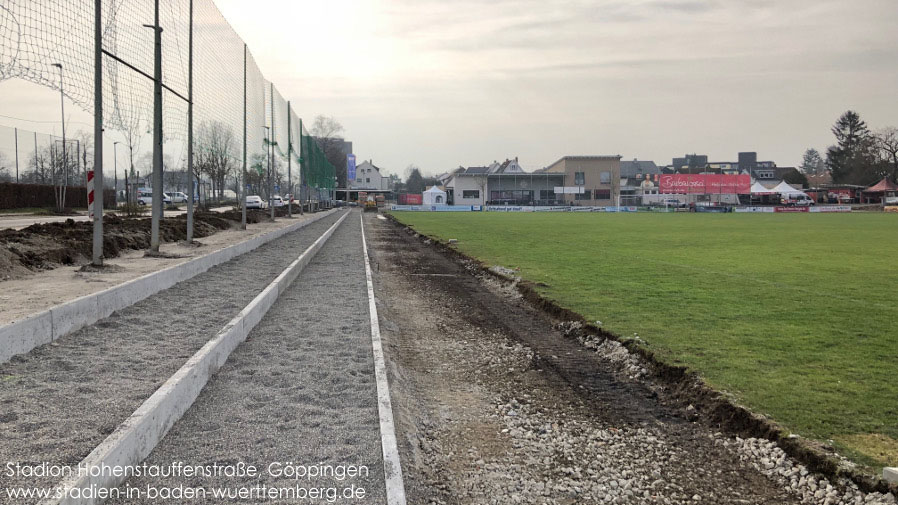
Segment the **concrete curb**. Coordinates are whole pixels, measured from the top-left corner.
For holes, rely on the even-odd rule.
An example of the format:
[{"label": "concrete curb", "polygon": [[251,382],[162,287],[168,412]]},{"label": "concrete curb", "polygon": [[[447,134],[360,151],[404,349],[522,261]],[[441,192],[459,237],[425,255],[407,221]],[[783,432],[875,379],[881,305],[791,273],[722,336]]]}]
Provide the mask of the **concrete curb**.
[{"label": "concrete curb", "polygon": [[15,322],[0,327],[0,363],[6,362],[13,356],[26,353],[37,347],[48,343],[109,316],[113,313],[218,265],[255,249],[286,234],[300,229],[331,214],[332,210],[311,218],[179,264],[137,278],[99,292],[69,301]]},{"label": "concrete curb", "polygon": [[62,496],[42,501],[40,505],[97,505],[106,500],[89,495],[92,490],[116,488],[128,478],[124,475],[114,476],[114,469],[137,465],[145,459],[174,424],[192,405],[209,379],[226,361],[231,352],[245,339],[283,292],[315,255],[349,214],[347,212],[295,260],[212,339],[199,350],[148,399],[108,437],[78,464],[77,468],[92,469],[100,473],[105,468],[106,472],[99,475],[80,475],[76,473],[55,487],[64,491]]},{"label": "concrete curb", "polygon": [[373,278],[367,246],[366,235],[364,229],[364,219],[360,215],[362,245],[364,253],[367,294],[369,302],[369,313],[378,403],[379,424],[381,435],[381,442],[384,467],[387,505],[406,505],[407,501],[397,441],[386,365],[379,325],[379,321],[374,290]]}]

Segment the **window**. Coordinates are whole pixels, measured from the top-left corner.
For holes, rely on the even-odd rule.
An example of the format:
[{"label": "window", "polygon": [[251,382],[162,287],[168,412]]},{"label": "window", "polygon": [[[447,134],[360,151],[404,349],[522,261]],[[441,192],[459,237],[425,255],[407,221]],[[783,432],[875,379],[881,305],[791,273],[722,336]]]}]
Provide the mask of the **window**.
[{"label": "window", "polygon": [[591,198],[591,194],[592,194],[591,190],[585,190],[583,193],[579,194],[575,194],[575,200],[590,200]]},{"label": "window", "polygon": [[611,191],[609,190],[608,190],[599,189],[595,190],[595,199],[598,200],[610,200],[611,198]]},{"label": "window", "polygon": [[611,172],[607,171],[604,171],[600,173],[600,184],[611,184]]},{"label": "window", "polygon": [[479,190],[463,190],[462,193],[462,198],[465,199],[475,199],[479,198]]},{"label": "window", "polygon": [[553,200],[555,199],[555,195],[554,190],[540,190],[540,200]]},{"label": "window", "polygon": [[580,186],[581,186],[585,184],[585,173],[583,172],[575,172],[574,183],[575,185]]},{"label": "window", "polygon": [[368,183],[370,183],[370,178],[366,178],[365,182]]}]

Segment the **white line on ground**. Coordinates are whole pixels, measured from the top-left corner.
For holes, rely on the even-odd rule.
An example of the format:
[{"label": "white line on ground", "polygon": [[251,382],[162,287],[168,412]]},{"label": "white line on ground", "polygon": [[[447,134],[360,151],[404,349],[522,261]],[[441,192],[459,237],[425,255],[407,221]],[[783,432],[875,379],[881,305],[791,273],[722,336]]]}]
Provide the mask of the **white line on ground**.
[{"label": "white line on ground", "polygon": [[387,505],[406,505],[406,498],[396,438],[389,386],[379,326],[379,322],[374,293],[374,289],[365,233],[363,216],[360,215],[368,297],[372,343],[378,399],[378,406],[385,476]]}]

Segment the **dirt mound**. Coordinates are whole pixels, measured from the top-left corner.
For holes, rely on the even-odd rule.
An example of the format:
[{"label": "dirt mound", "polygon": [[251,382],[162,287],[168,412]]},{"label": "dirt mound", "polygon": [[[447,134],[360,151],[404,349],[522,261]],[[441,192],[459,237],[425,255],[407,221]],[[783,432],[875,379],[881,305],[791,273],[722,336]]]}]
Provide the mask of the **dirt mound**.
[{"label": "dirt mound", "polygon": [[[60,265],[80,265],[88,263],[91,257],[92,222],[79,222],[69,219],[64,222],[35,224],[21,230],[0,230],[0,280],[21,277],[28,272],[53,269]],[[106,258],[116,257],[126,250],[146,249],[150,246],[151,222],[150,218],[125,218],[107,214],[104,218],[104,234],[103,253]],[[194,225],[194,238],[200,238],[209,236],[219,231],[238,227],[241,215],[232,216],[227,213],[220,214],[203,212],[195,214]],[[186,216],[163,219],[160,223],[160,238],[164,243],[186,240]],[[263,218],[248,215],[248,222],[259,222]]]}]

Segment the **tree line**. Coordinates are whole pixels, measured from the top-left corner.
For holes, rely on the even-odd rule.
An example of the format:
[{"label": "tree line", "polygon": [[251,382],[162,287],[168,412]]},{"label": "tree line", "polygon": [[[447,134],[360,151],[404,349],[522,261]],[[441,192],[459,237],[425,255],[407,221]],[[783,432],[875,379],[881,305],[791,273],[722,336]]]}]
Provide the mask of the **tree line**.
[{"label": "tree line", "polygon": [[818,150],[812,148],[805,151],[800,169],[804,173],[810,175],[820,175],[829,172],[834,183],[867,186],[874,184],[885,177],[894,182],[898,179],[898,128],[886,127],[875,131],[871,130],[857,112],[850,110],[842,114],[831,129],[837,142],[826,150],[825,160]]}]

